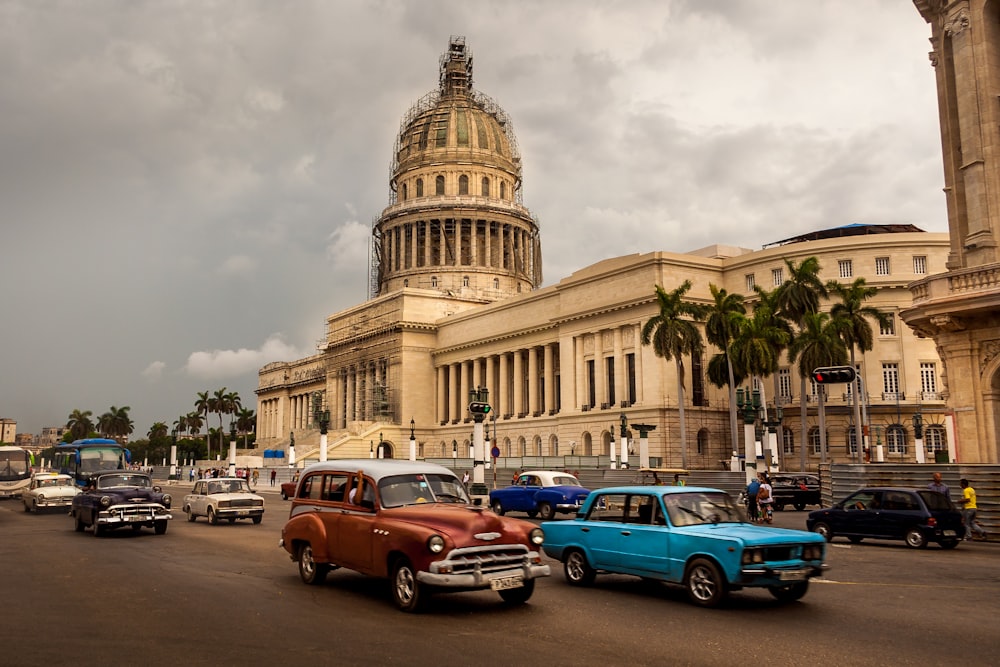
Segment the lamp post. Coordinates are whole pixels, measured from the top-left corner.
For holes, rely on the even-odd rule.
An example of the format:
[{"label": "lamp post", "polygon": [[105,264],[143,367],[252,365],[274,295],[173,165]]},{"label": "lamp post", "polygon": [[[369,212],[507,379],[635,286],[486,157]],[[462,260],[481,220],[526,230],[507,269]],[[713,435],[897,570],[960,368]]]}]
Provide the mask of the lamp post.
[{"label": "lamp post", "polygon": [[629,468],[628,458],[629,454],[628,450],[627,433],[627,418],[625,412],[620,412],[620,445],[619,450],[621,461],[619,468]]},{"label": "lamp post", "polygon": [[639,431],[639,468],[650,468],[648,437],[649,432],[656,429],[656,425],[640,424],[632,424],[633,429]]},{"label": "lamp post", "polygon": [[757,476],[757,463],[755,437],[755,424],[760,404],[760,396],[758,391],[751,391],[747,389],[737,388],[736,393],[738,410],[742,414],[744,423],[744,460],[745,478],[748,484]]},{"label": "lamp post", "polygon": [[[769,471],[776,472],[778,468],[775,464],[776,453],[779,451],[777,440],[777,429],[782,424],[783,416],[783,410],[780,405],[775,407],[772,411],[765,408],[763,425],[767,428],[768,446],[764,453],[764,461]],[[775,416],[771,420],[771,414]]]},{"label": "lamp post", "polygon": [[236,421],[231,419],[230,428],[230,437],[229,460],[229,476],[236,476],[236,456],[237,434]]},{"label": "lamp post", "polygon": [[884,452],[882,442],[882,428],[880,425],[876,425],[874,428],[876,436],[876,459],[878,463],[884,462]]},{"label": "lamp post", "polygon": [[469,411],[472,415],[474,424],[473,433],[473,471],[472,484],[485,484],[485,468],[486,460],[484,422],[491,409],[489,405],[489,390],[485,387],[478,387],[469,390]]},{"label": "lamp post", "polygon": [[314,420],[319,426],[320,434],[319,460],[323,462],[327,461],[328,455],[328,440],[327,436],[330,420],[330,411],[323,409],[321,392],[316,391],[313,395]]},{"label": "lamp post", "polygon": [[289,456],[289,460],[288,467],[293,468],[295,464],[295,445],[294,432],[290,432]]},{"label": "lamp post", "polygon": [[[453,461],[457,461],[457,441],[453,441],[453,448],[452,453]],[[453,466],[455,465],[454,463]]]},{"label": "lamp post", "polygon": [[612,423],[609,428],[609,449],[610,469],[617,469],[617,453],[616,455],[617,446],[615,434],[615,424]]},{"label": "lamp post", "polygon": [[382,431],[380,434],[380,438],[378,447],[377,452],[377,458],[382,460],[385,456],[384,454],[385,444]]},{"label": "lamp post", "polygon": [[922,413],[918,412],[912,416],[912,420],[914,432],[914,437],[916,452],[916,459],[917,463],[925,463],[925,454],[923,446],[923,422]]},{"label": "lamp post", "polygon": [[409,460],[414,461],[416,460],[416,452],[415,425],[415,421],[411,416],[410,427],[409,452]]},{"label": "lamp post", "polygon": [[369,457],[370,459],[374,459],[375,455],[374,450],[374,445],[373,440],[370,440],[370,450]]},{"label": "lamp post", "polygon": [[171,465],[169,475],[170,480],[177,480],[177,430],[176,428],[172,430],[171,449]]}]

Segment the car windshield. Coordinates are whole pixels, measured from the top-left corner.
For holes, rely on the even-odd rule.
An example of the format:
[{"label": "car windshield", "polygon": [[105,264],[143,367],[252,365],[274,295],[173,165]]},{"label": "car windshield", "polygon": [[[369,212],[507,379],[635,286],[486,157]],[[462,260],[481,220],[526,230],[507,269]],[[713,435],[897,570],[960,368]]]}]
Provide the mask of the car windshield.
[{"label": "car windshield", "polygon": [[249,492],[246,482],[237,478],[236,480],[227,480],[208,483],[208,494],[234,493]]},{"label": "car windshield", "polygon": [[125,474],[107,475],[101,476],[98,481],[98,489],[106,489],[118,487],[134,487],[147,488],[151,487],[151,480],[147,475],[133,474]]},{"label": "car windshield", "polygon": [[664,501],[671,523],[675,526],[683,526],[724,523],[740,523],[744,520],[740,510],[728,494],[721,492],[689,492],[685,493],[664,494]]},{"label": "car windshield", "polygon": [[575,477],[566,475],[553,476],[553,485],[570,486],[578,487],[582,486],[578,480]]},{"label": "car windshield", "polygon": [[436,474],[414,474],[400,475],[384,478],[378,483],[382,506],[387,508],[426,503],[452,503],[469,504],[470,500],[460,480],[453,475]]}]

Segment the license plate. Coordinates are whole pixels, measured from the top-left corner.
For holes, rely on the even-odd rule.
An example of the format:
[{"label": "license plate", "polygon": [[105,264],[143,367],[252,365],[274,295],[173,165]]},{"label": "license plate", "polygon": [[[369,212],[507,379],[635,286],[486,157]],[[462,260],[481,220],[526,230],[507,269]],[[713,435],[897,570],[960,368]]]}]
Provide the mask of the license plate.
[{"label": "license plate", "polygon": [[784,581],[800,581],[804,579],[807,573],[807,570],[791,570],[789,571],[783,571],[779,573],[779,580]]},{"label": "license plate", "polygon": [[494,579],[490,581],[491,589],[495,591],[511,589],[521,587],[523,586],[523,577],[519,575],[517,576],[513,576]]},{"label": "license plate", "polygon": [[248,516],[249,514],[249,512],[245,510],[242,510],[238,512],[238,516]]},{"label": "license plate", "polygon": [[942,534],[946,537],[955,537],[956,535],[956,531],[952,530],[944,530]]}]

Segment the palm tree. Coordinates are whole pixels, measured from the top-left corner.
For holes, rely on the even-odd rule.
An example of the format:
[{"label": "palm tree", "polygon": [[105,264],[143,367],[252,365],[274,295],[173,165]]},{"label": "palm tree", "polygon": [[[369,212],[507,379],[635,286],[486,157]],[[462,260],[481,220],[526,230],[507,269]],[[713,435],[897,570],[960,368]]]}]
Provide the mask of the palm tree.
[{"label": "palm tree", "polygon": [[[730,346],[741,326],[746,313],[743,294],[731,294],[713,284],[709,284],[714,303],[706,311],[705,331],[707,340],[721,350],[727,373],[729,397],[729,404],[732,446],[734,451],[738,449],[737,410],[735,395],[736,382],[730,350]],[[710,375],[712,366],[714,359],[709,363]]]},{"label": "palm tree", "polygon": [[102,435],[120,441],[126,439],[128,435],[132,433],[134,429],[133,422],[128,414],[130,407],[127,406],[119,408],[112,406],[109,411],[102,414],[98,421],[98,428]]},{"label": "palm tree", "polygon": [[82,411],[75,408],[69,416],[66,426],[72,436],[73,440],[86,438],[94,429],[94,425],[92,419],[92,411]]},{"label": "palm tree", "polygon": [[162,422],[155,422],[148,431],[147,436],[150,440],[162,438],[166,437],[168,433],[168,425]]},{"label": "palm tree", "polygon": [[[799,333],[803,332],[805,315],[820,311],[820,299],[828,299],[828,290],[819,276],[821,268],[818,260],[814,255],[801,261],[797,267],[792,260],[785,258],[785,263],[788,270],[788,278],[777,288],[776,303],[779,313],[798,327]],[[799,366],[800,375],[799,410],[801,426],[801,441],[803,445],[801,464],[805,470],[804,446],[807,440],[808,431],[807,418],[806,377],[813,369]]]},{"label": "palm tree", "polygon": [[204,425],[204,420],[199,412],[190,412],[182,418],[185,425],[190,435],[195,436],[199,434],[201,429]]},{"label": "palm tree", "polygon": [[655,354],[667,360],[673,359],[675,363],[678,387],[678,402],[681,446],[682,467],[687,467],[687,449],[686,438],[683,359],[685,355],[701,354],[703,347],[700,331],[694,323],[703,319],[705,312],[705,306],[684,301],[683,296],[692,286],[691,280],[685,280],[681,286],[668,293],[659,285],[655,286],[656,295],[659,312],[644,323],[641,333],[642,345],[652,344]]},{"label": "palm tree", "polygon": [[[197,392],[198,398],[195,403],[195,407],[197,412],[204,415],[204,419],[200,421],[198,428],[200,434],[200,428],[208,422],[208,415],[212,408],[210,395],[208,390],[201,392]],[[210,460],[210,441],[206,435],[207,458]]]},{"label": "palm tree", "polygon": [[[838,335],[836,324],[829,314],[820,312],[804,313],[800,323],[800,329],[788,348],[789,363],[794,363],[798,359],[798,370],[803,379],[802,403],[805,403],[804,377],[818,367],[843,365],[847,359],[846,347]],[[808,432],[803,411],[803,433],[800,449],[800,470],[806,470],[806,450]],[[821,451],[825,458],[825,433],[821,433]]]},{"label": "palm tree", "polygon": [[188,430],[188,421],[186,415],[182,415],[174,422],[173,427],[174,432],[179,433],[183,433]]},{"label": "palm tree", "polygon": [[[850,351],[850,365],[856,369],[856,349],[863,353],[872,349],[874,344],[874,335],[868,320],[873,319],[885,328],[891,326],[891,318],[872,306],[867,306],[863,303],[876,295],[878,291],[877,287],[867,286],[864,277],[858,277],[849,285],[843,285],[836,281],[829,281],[826,288],[841,301],[832,305],[831,314],[839,337]],[[854,417],[855,439],[860,460],[863,440],[860,411],[860,395],[861,385],[860,378],[856,378],[852,392]]]},{"label": "palm tree", "polygon": [[235,417],[239,412],[242,407],[241,399],[238,392],[233,391],[225,394],[222,401],[223,410],[225,414],[234,416],[232,421],[235,421]]},{"label": "palm tree", "polygon": [[243,408],[239,410],[237,418],[237,429],[244,435],[244,450],[247,446],[247,435],[255,428],[256,422],[256,414],[253,409]]}]

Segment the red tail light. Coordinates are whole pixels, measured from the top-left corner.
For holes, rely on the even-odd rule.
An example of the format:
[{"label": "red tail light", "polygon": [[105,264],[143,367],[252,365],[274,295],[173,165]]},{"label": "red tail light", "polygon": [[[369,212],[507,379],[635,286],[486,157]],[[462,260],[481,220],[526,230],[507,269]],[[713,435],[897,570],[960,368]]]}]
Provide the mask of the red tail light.
[{"label": "red tail light", "polygon": [[929,527],[936,527],[937,522],[935,516],[934,518],[933,516],[928,519],[927,523]]}]

